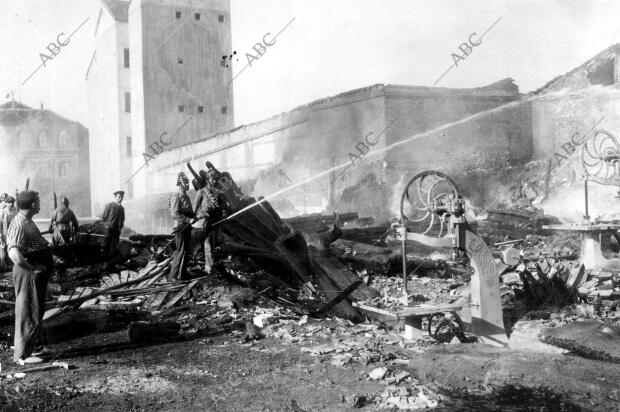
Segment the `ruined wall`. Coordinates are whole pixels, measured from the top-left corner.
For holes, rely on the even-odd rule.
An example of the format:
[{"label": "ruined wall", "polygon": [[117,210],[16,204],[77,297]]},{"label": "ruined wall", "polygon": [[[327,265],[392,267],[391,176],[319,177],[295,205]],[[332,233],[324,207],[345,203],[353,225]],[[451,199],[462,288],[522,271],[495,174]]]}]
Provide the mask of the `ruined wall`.
[{"label": "ruined wall", "polygon": [[[574,222],[580,221],[585,209],[584,200],[582,155],[584,135],[591,136],[601,129],[607,131],[616,137],[620,136],[620,89],[616,86],[605,87],[595,86],[575,91],[564,90],[539,96],[533,102],[532,119],[533,149],[533,160],[548,166],[539,172],[543,174],[551,168],[548,192],[545,200],[540,204],[547,212]],[[615,198],[618,188],[589,183],[591,216],[601,215],[620,212],[620,201]]]},{"label": "ruined wall", "polygon": [[[418,170],[437,169],[460,174],[472,169],[491,165],[501,167],[503,160],[529,159],[531,152],[529,133],[529,109],[511,109],[489,114],[483,120],[463,120],[464,125],[455,125],[447,129],[445,137],[430,136],[386,151],[388,145],[437,125],[497,106],[518,98],[518,90],[509,82],[496,87],[456,91],[452,94],[446,89],[377,85],[316,101],[287,113],[188,145],[163,152],[142,172],[151,176],[156,194],[174,192],[177,171],[186,170],[185,163],[189,161],[198,169],[208,160],[222,170],[228,170],[239,183],[247,182],[248,193],[254,196],[269,195],[293,184],[303,183],[270,200],[283,216],[324,211],[347,212],[355,209],[362,215],[375,217],[379,220],[389,219],[389,203],[400,178]],[[374,143],[363,156],[359,153],[358,144],[367,140]],[[168,231],[168,228],[135,226],[138,231]],[[139,206],[158,210],[165,206],[161,201]],[[400,116],[398,123],[389,124],[396,115]],[[322,175],[310,181],[303,181],[318,175]],[[442,115],[448,119],[442,123]]]},{"label": "ruined wall", "polygon": [[557,77],[535,92],[539,95],[559,91],[563,89],[575,90],[587,88],[598,85],[603,86],[610,86],[616,83],[620,80],[620,70],[619,59],[620,45],[616,44],[601,52],[583,64],[567,73]]},{"label": "ruined wall", "polygon": [[[482,88],[474,89],[441,89],[421,87],[388,87],[386,91],[386,132],[381,138],[381,145],[374,146],[356,168],[358,176],[345,175],[341,185],[340,198],[332,210],[339,211],[357,210],[361,215],[372,216],[378,221],[385,221],[397,216],[400,197],[406,183],[417,173],[430,169],[442,171],[452,176],[458,182],[465,195],[480,201],[475,204],[480,205],[487,196],[485,188],[490,179],[495,179],[499,170],[506,166],[506,162],[514,162],[529,158],[531,151],[531,137],[529,131],[529,109],[519,103],[510,104],[504,109],[486,112],[519,99],[518,89],[510,78]],[[475,118],[468,118],[479,112]],[[434,129],[438,131],[431,133],[426,133]]]}]

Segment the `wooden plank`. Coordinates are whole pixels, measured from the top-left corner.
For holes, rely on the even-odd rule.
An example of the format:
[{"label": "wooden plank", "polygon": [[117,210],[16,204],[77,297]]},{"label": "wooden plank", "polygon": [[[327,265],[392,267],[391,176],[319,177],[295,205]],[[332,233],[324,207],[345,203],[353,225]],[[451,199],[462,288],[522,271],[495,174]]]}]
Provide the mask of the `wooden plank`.
[{"label": "wooden plank", "polygon": [[186,286],[180,291],[170,299],[170,301],[161,309],[168,309],[172,307],[195,286],[198,282],[198,280],[194,280]]},{"label": "wooden plank", "polygon": [[162,304],[167,296],[169,292],[164,291],[151,296],[153,297],[149,300],[147,305],[143,305],[144,308],[150,311],[160,310],[159,309]]},{"label": "wooden plank", "polygon": [[101,278],[101,283],[102,287],[107,288],[114,286],[121,283],[117,281],[119,280],[114,278],[114,274],[110,274],[105,276]]},{"label": "wooden plank", "polygon": [[344,239],[340,238],[332,243],[332,247],[340,249],[350,249],[352,254],[364,256],[386,255],[392,253],[392,250],[388,248],[376,246],[370,244],[362,243]]},{"label": "wooden plank", "polygon": [[163,274],[170,269],[166,267],[156,267],[152,270],[151,270],[149,274],[144,276],[138,279],[144,279],[143,281],[136,284],[133,288],[143,288],[148,286],[152,284],[160,279],[162,274]]},{"label": "wooden plank", "polygon": [[[60,307],[69,305],[80,304],[87,300],[91,299],[95,297],[109,293],[112,290],[114,290],[129,286],[132,286],[140,282],[143,279],[136,279],[125,283],[117,285],[82,296],[77,298],[73,298],[63,302],[57,302],[51,307]],[[146,275],[149,277],[154,275]]]},{"label": "wooden plank", "polygon": [[157,264],[157,267],[162,267],[166,266],[171,262],[172,258],[170,257]]},{"label": "wooden plank", "polygon": [[120,296],[146,295],[164,291],[173,292],[177,291],[183,288],[184,285],[167,285],[165,286],[136,289],[121,290],[113,291],[109,293],[111,297]]},{"label": "wooden plank", "polygon": [[[326,258],[322,257],[317,254],[313,254],[311,261],[315,273],[322,270],[337,286],[339,290],[343,290],[353,283],[360,279],[360,278],[347,267],[338,260],[334,258]],[[350,298],[360,301],[366,301],[379,296],[379,292],[377,290],[366,285],[362,284],[350,294]],[[320,266],[317,269],[316,265]]]},{"label": "wooden plank", "polygon": [[140,278],[149,274],[157,267],[158,267],[158,263],[152,260],[147,263],[147,265],[138,272],[137,278]]},{"label": "wooden plank", "polygon": [[438,313],[458,311],[462,309],[462,306],[458,305],[450,304],[426,305],[418,305],[405,308],[393,309],[378,308],[357,302],[353,302],[352,305],[357,308],[376,313],[393,318],[402,318],[423,316]]},{"label": "wooden plank", "polygon": [[[121,271],[118,276],[119,276],[120,283],[124,283],[130,280],[130,275],[129,271]],[[134,278],[135,280],[135,277]]]},{"label": "wooden plank", "polygon": [[350,285],[343,291],[337,296],[316,311],[316,313],[324,313],[329,311],[333,307],[340,302],[346,298],[358,287],[364,282],[361,279],[356,281]]},{"label": "wooden plank", "polygon": [[[144,287],[147,287],[159,281],[163,278],[165,277],[166,271],[162,271],[158,274],[155,275],[146,282],[145,281]],[[141,284],[137,286],[141,286],[143,284]]]}]

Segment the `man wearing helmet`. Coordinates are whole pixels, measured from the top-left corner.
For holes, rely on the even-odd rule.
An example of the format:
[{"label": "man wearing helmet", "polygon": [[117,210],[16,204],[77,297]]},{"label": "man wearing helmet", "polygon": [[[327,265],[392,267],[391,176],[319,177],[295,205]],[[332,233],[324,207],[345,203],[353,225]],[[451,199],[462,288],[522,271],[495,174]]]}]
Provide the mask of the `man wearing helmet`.
[{"label": "man wearing helmet", "polygon": [[187,278],[187,266],[192,254],[191,238],[192,226],[194,222],[194,213],[190,199],[186,192],[189,188],[189,180],[183,171],[178,173],[177,180],[177,192],[169,199],[169,206],[171,215],[174,220],[173,232],[175,236],[175,250],[172,257],[171,268],[169,278],[172,280],[176,279],[183,280]]}]

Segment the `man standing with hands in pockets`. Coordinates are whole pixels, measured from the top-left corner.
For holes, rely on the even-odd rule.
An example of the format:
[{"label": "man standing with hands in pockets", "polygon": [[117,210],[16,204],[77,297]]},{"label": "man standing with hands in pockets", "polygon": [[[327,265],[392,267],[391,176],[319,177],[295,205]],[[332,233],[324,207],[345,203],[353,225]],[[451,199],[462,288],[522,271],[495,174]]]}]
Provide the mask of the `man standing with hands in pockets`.
[{"label": "man standing with hands in pockets", "polygon": [[18,213],[12,221],[6,234],[8,254],[14,264],[12,272],[16,296],[15,307],[14,361],[21,365],[42,362],[42,358],[35,356],[44,352],[35,352],[35,345],[41,341],[43,315],[45,311],[45,300],[48,282],[53,270],[53,258],[47,242],[43,237],[32,219],[40,210],[40,201],[38,192],[27,190],[20,193],[17,197]]}]

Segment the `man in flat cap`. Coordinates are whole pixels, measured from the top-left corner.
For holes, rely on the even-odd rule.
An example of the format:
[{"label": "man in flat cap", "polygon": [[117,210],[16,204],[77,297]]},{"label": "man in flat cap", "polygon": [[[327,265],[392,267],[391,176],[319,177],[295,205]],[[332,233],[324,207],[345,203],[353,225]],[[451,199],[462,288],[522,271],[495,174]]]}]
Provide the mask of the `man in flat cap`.
[{"label": "man in flat cap", "polygon": [[173,232],[175,236],[175,250],[172,257],[171,268],[169,278],[172,280],[176,279],[183,280],[187,278],[187,266],[192,254],[191,238],[192,228],[192,223],[194,223],[194,213],[190,199],[186,192],[189,190],[189,180],[183,171],[178,173],[177,180],[177,192],[169,199],[169,206],[171,215],[174,220]]},{"label": "man in flat cap", "polygon": [[124,197],[124,191],[117,191],[113,193],[116,201],[108,203],[105,207],[101,217],[105,227],[103,247],[102,252],[104,256],[109,257],[118,252],[119,248],[119,240],[122,229],[124,225],[125,217],[124,209],[121,204]]},{"label": "man in flat cap", "polygon": [[70,202],[66,196],[61,199],[60,206],[54,211],[50,225],[50,230],[53,234],[52,239],[53,245],[60,245],[69,244],[71,237],[78,229],[78,221],[73,211],[69,207]]}]

